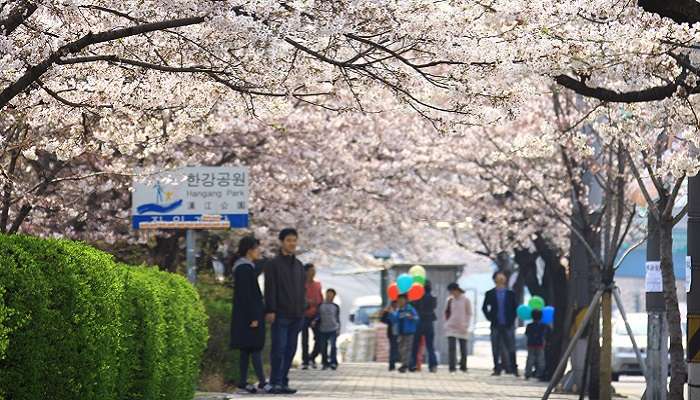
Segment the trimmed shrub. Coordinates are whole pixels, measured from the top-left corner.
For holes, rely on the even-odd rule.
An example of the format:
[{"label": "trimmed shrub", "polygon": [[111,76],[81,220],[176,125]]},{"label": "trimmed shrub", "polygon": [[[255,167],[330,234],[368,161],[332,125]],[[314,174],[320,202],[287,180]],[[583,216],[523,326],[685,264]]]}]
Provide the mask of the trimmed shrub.
[{"label": "trimmed shrub", "polygon": [[[197,288],[209,318],[208,322],[209,338],[208,345],[204,355],[204,360],[200,385],[204,390],[215,391],[226,391],[226,383],[235,383],[239,382],[240,373],[239,368],[239,351],[230,349],[230,332],[232,312],[232,288],[217,283],[205,275],[198,277]],[[270,360],[267,356],[264,361]]]},{"label": "trimmed shrub", "polygon": [[[61,240],[47,240],[24,236],[0,236],[0,371],[0,394],[12,399],[52,398],[57,399],[192,399],[200,360],[207,338],[205,313],[194,289],[183,278],[143,267],[132,267],[115,263],[111,256],[84,244]],[[173,361],[178,365],[177,374],[169,376]],[[8,347],[2,356],[3,333]]]},{"label": "trimmed shrub", "polygon": [[205,350],[208,337],[207,328],[207,318],[203,306],[195,289],[182,277],[167,274],[166,284],[168,289],[165,298],[166,307],[172,310],[166,316],[166,336],[167,344],[165,354],[165,386],[163,392],[163,399],[179,399],[191,397],[198,381],[201,356]]},{"label": "trimmed shrub", "polygon": [[165,285],[156,269],[124,266],[127,273],[125,281],[125,294],[121,306],[124,325],[123,360],[120,364],[122,370],[120,374],[120,387],[123,388],[119,398],[127,399],[155,399],[159,398],[163,381],[164,366],[163,362],[166,345],[165,335],[166,331],[165,319],[166,311],[163,296]]}]

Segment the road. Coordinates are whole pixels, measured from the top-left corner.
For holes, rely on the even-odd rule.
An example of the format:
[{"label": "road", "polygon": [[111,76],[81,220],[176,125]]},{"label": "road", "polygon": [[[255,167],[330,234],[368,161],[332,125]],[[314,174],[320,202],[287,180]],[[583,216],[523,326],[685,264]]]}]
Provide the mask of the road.
[{"label": "road", "polygon": [[[631,399],[641,399],[643,393],[646,386],[643,377],[637,376],[622,376],[619,383],[614,381],[613,386],[618,394],[625,396]],[[491,369],[493,365],[491,354],[490,343],[487,341],[476,341],[474,349],[474,355],[469,357],[469,363],[471,367],[482,369]],[[517,356],[521,374],[523,373],[527,355],[526,351],[518,351]]]}]

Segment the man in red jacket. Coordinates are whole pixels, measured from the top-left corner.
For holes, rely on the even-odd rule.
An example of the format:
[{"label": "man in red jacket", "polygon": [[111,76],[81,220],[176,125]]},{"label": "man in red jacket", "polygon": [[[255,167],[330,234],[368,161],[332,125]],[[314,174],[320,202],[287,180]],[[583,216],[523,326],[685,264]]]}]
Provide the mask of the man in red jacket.
[{"label": "man in red jacket", "polygon": [[[304,313],[304,321],[302,329],[302,369],[306,370],[310,366],[315,369],[317,366],[315,359],[320,353],[317,328],[313,323],[318,314],[318,307],[323,301],[323,297],[321,283],[315,280],[315,266],[310,263],[304,266],[306,274],[305,293],[306,307]],[[312,329],[314,340],[314,345],[310,355],[309,352],[309,330]]]}]

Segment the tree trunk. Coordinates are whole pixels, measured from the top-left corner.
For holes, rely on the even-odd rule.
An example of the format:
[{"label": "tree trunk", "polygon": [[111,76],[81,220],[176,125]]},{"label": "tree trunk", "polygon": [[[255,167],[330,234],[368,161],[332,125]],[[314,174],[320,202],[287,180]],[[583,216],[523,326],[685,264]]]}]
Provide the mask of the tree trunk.
[{"label": "tree trunk", "polygon": [[673,240],[672,236],[673,222],[671,218],[663,217],[659,223],[660,235],[661,273],[662,271],[664,299],[665,299],[670,342],[669,346],[670,364],[670,377],[668,400],[680,400],[684,398],[684,385],[686,378],[687,372],[683,349],[681,323],[677,294],[676,283],[673,267]]},{"label": "tree trunk", "polygon": [[[527,287],[531,295],[536,295],[544,297],[544,293],[540,284],[537,278],[537,268],[536,261],[538,257],[538,252],[532,252],[528,249],[521,249],[514,249],[514,260],[518,267],[518,280]],[[516,295],[521,295],[518,299],[522,303],[522,287],[519,294],[516,291]]]},{"label": "tree trunk", "polygon": [[[591,350],[590,355],[590,362],[591,368],[599,368],[601,356],[600,339],[600,308],[598,308],[595,318],[592,322],[590,334],[594,336],[591,342],[595,344]],[[602,280],[601,275],[601,266],[593,259],[589,259],[591,275],[591,290],[593,294],[600,288]],[[595,400],[599,398],[600,390],[600,374],[592,372],[590,373],[589,392],[589,396],[591,400]],[[597,234],[592,238],[590,243],[596,245],[591,247],[596,251],[599,252],[601,248],[600,234]]]},{"label": "tree trunk", "polygon": [[155,264],[159,266],[163,270],[173,273],[177,273],[177,265],[178,254],[180,253],[179,242],[183,234],[179,232],[175,232],[168,236],[156,236],[156,246],[151,251],[151,256]]},{"label": "tree trunk", "polygon": [[544,297],[548,305],[553,306],[555,310],[554,324],[551,336],[547,342],[547,349],[546,353],[547,363],[546,375],[550,379],[562,354],[566,343],[566,334],[570,328],[567,324],[567,316],[569,300],[568,283],[565,269],[561,262],[561,251],[539,235],[534,242],[540,255],[545,263],[545,270],[542,284]]},{"label": "tree trunk", "polygon": [[590,379],[588,383],[588,387],[589,399],[594,400],[598,400],[600,392],[600,375],[596,371],[600,365],[601,351],[599,343],[600,343],[600,319],[599,308],[590,324],[589,333],[592,337],[588,343],[593,345],[590,349],[589,358],[590,362],[588,367],[591,368],[589,375]]},{"label": "tree trunk", "polygon": [[609,289],[603,293],[602,300],[602,346],[600,354],[599,385],[599,398],[602,400],[607,400],[611,399],[611,380],[612,348],[612,294]]}]

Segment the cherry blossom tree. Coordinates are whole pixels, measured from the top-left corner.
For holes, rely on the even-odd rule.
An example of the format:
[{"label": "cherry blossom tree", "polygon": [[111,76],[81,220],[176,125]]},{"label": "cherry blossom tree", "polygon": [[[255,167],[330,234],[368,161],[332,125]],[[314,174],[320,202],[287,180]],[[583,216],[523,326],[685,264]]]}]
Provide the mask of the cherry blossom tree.
[{"label": "cherry blossom tree", "polygon": [[[260,178],[252,208],[257,222],[271,226],[303,221],[323,239],[329,230],[356,229],[408,249],[414,246],[406,233],[441,220],[467,222],[467,215],[488,238],[488,253],[530,248],[539,231],[546,228],[548,239],[562,249],[564,236],[553,221],[569,225],[572,208],[594,217],[575,230],[607,280],[634,211],[624,195],[633,175],[639,182],[645,169],[664,203],[657,207],[645,192],[650,208],[668,228],[677,218],[672,212],[684,176],[697,174],[697,163],[688,151],[700,143],[696,108],[700,71],[696,54],[700,9],[695,1],[565,2],[551,0],[428,1],[178,1],[14,0],[0,3],[0,90],[3,208],[0,212],[0,230],[38,232],[44,227],[77,235],[131,235],[99,220],[125,222],[128,194],[123,190],[133,166],[176,166],[185,163],[247,163]],[[577,112],[570,129],[556,125],[563,113],[539,113],[530,106],[551,95],[552,83],[590,99],[585,112]],[[682,398],[682,352],[668,261],[664,276],[671,329],[672,375],[669,398]],[[580,172],[591,168],[606,190],[601,214],[587,204]],[[533,132],[520,134],[517,124],[532,118],[546,121]],[[589,122],[599,150],[574,127]],[[598,226],[605,236],[599,250],[589,240]],[[472,210],[476,201],[493,204],[493,211]],[[655,143],[663,130],[663,146],[647,147],[649,137]],[[74,184],[79,190],[57,190]],[[238,150],[227,157],[226,147]]]}]

